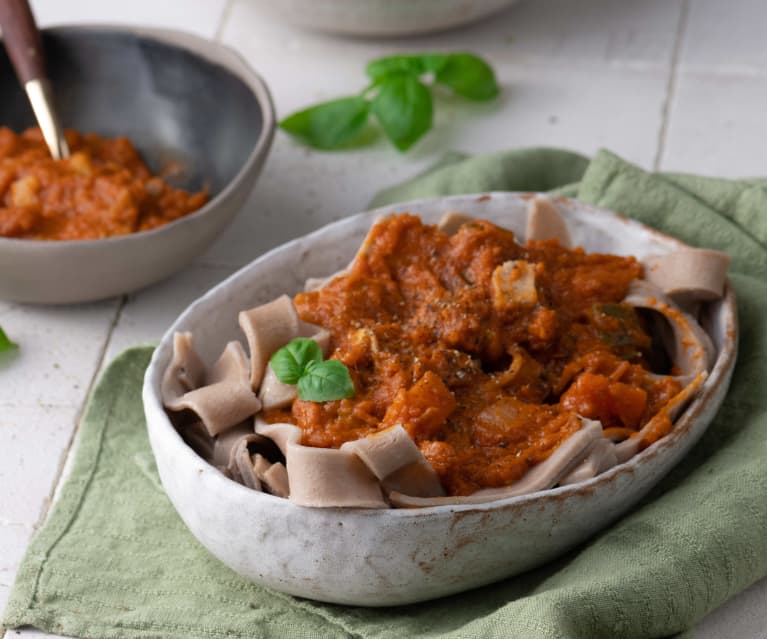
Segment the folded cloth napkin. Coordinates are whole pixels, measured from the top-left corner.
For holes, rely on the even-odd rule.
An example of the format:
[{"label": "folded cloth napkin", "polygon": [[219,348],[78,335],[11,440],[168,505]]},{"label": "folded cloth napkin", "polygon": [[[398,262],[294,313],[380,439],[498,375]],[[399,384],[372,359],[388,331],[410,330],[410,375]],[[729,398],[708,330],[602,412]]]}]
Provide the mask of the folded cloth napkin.
[{"label": "folded cloth napkin", "polygon": [[758,386],[767,376],[767,225],[767,181],[731,181],[690,176],[649,174],[604,151],[590,161],[565,151],[534,149],[474,158],[453,157],[434,170],[379,196],[377,204],[414,197],[492,190],[544,190],[562,187],[570,195],[639,219],[694,244],[726,250],[733,256],[732,280],[738,297],[741,331],[740,354],[731,389],[719,414],[700,443],[639,507],[601,534],[557,561],[513,579],[432,602],[387,609],[365,609],[313,603],[257,587],[238,577],[207,553],[184,527],[161,489],[145,432],[140,389],[151,348],[137,348],[125,352],[110,365],[93,392],[81,429],[74,468],[51,515],[33,541],[21,565],[3,623],[9,627],[30,624],[47,631],[82,637],[161,637],[173,639],[230,637],[369,638],[438,637],[461,638],[661,637],[686,631],[702,616],[767,573],[767,395]]}]

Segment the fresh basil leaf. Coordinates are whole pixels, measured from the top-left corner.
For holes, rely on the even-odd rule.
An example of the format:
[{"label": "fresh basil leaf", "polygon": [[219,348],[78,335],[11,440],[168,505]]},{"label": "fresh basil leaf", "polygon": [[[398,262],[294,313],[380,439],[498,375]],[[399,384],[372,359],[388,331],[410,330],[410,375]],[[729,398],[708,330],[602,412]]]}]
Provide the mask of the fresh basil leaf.
[{"label": "fresh basil leaf", "polygon": [[497,97],[499,90],[493,70],[485,61],[474,55],[467,53],[457,53],[448,55],[446,61],[435,73],[435,81],[450,87],[457,95],[473,100],[487,100]]},{"label": "fresh basil leaf", "polygon": [[445,65],[448,59],[448,54],[422,54],[416,57],[419,57],[426,73],[436,73]]},{"label": "fresh basil leaf", "polygon": [[11,341],[2,328],[0,326],[0,353],[7,352],[18,349],[18,345]]},{"label": "fresh basil leaf", "polygon": [[436,72],[444,65],[447,58],[446,54],[422,54],[418,55],[396,55],[379,58],[370,62],[366,67],[366,74],[374,81],[378,81],[392,74],[401,73],[410,73],[416,75],[421,75],[425,73]]},{"label": "fresh basil leaf", "polygon": [[400,151],[404,151],[411,147],[419,138],[431,128],[433,111],[431,94],[428,88],[414,75],[403,73],[389,75],[381,81],[378,93],[372,102],[372,110],[386,134]]},{"label": "fresh basil leaf", "polygon": [[296,338],[274,353],[270,359],[270,364],[280,382],[293,385],[297,384],[302,377],[312,365],[322,362],[322,351],[315,340],[307,338]]},{"label": "fresh basil leaf", "polygon": [[417,75],[424,73],[423,65],[418,57],[410,56],[390,56],[374,60],[367,64],[365,72],[369,78],[374,81],[378,81],[389,75],[399,73],[411,73]]},{"label": "fresh basil leaf", "polygon": [[309,365],[305,374],[298,380],[297,389],[299,398],[306,401],[323,402],[353,397],[355,389],[347,367],[340,361],[332,359]]},{"label": "fresh basil leaf", "polygon": [[371,109],[379,121],[382,129],[399,150],[408,150],[432,125],[433,109],[431,95],[419,78],[426,74],[433,74],[433,81],[451,88],[456,94],[475,100],[487,100],[496,96],[499,91],[492,68],[479,57],[468,53],[426,53],[418,54],[384,56],[370,62],[366,67],[366,73],[373,82],[358,95],[325,102],[292,114],[280,122],[280,127],[314,148],[327,150],[360,146],[373,142],[377,128],[367,126]]},{"label": "fresh basil leaf", "polygon": [[326,150],[335,149],[351,142],[362,132],[368,120],[370,107],[370,103],[364,98],[360,96],[352,96],[325,102],[292,114],[281,121],[279,125],[285,131],[299,138],[306,143],[316,148]]}]

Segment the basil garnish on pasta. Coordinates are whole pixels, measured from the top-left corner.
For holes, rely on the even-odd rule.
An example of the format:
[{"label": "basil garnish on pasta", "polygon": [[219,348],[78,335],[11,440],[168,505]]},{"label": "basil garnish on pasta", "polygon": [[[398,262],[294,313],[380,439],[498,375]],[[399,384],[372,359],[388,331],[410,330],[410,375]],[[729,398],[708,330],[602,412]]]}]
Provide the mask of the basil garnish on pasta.
[{"label": "basil garnish on pasta", "polygon": [[306,401],[323,402],[348,398],[354,396],[354,386],[347,368],[343,363],[337,360],[323,360],[321,349],[314,340],[307,338],[296,338],[280,349],[271,357],[270,364],[279,381],[285,384],[296,385],[299,398]]},{"label": "basil garnish on pasta", "polygon": [[303,376],[307,373],[307,369],[310,365],[322,362],[323,358],[321,350],[316,341],[308,338],[296,338],[273,354],[270,360],[270,364],[278,379],[285,384],[296,385]]}]

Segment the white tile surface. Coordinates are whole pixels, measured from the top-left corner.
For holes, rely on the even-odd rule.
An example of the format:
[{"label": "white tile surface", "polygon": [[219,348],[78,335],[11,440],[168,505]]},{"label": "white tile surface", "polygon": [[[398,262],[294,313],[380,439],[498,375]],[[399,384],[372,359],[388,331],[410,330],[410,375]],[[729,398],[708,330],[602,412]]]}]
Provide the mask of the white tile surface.
[{"label": "white tile surface", "polygon": [[[398,153],[381,140],[373,148],[352,152],[321,154],[306,150],[279,132],[261,181],[235,223],[199,261],[178,276],[127,298],[122,308],[117,300],[70,308],[31,307],[0,303],[0,323],[23,348],[11,367],[0,369],[0,611],[5,605],[11,582],[32,530],[52,493],[76,419],[105,348],[106,361],[128,345],[156,340],[186,305],[233,270],[274,245],[364,208],[376,190],[405,178],[433,163],[448,149],[476,152],[530,145],[558,145],[589,154],[604,145],[645,167],[651,166],[661,141],[661,168],[730,176],[765,174],[762,146],[767,132],[763,113],[767,98],[767,48],[764,44],[767,4],[761,0],[577,0],[525,0],[497,16],[456,32],[397,40],[344,39],[297,30],[261,15],[249,0],[134,0],[128,4],[95,0],[31,0],[41,24],[73,22],[117,22],[172,27],[211,37],[217,34],[241,51],[268,81],[280,116],[315,101],[362,89],[364,61],[390,52],[421,50],[472,50],[492,60],[505,91],[495,105],[469,105],[449,99],[438,104],[436,129],[405,156]],[[762,580],[709,615],[696,630],[702,639],[767,639],[767,580]],[[55,636],[24,629],[5,633],[5,639]],[[663,136],[663,105],[668,98],[668,119]],[[678,68],[671,70],[675,46],[679,52]]]},{"label": "white tile surface", "polygon": [[[11,524],[33,525],[38,522],[56,483],[73,431],[78,408],[72,407],[5,406],[0,413],[0,508],[0,525]],[[5,547],[0,539],[0,550]]]},{"label": "white tile surface", "polygon": [[762,0],[690,0],[689,18],[682,49],[681,66],[683,70],[704,70],[727,74],[763,74],[767,72],[767,48],[765,44],[765,30],[767,23],[767,4]]},{"label": "white tile surface", "polygon": [[60,406],[77,407],[82,404],[102,352],[117,306],[116,299],[98,303],[64,307],[45,307],[4,303],[0,301],[0,322],[6,333],[21,347],[11,366],[0,367],[0,409],[6,406]]},{"label": "white tile surface", "polygon": [[671,104],[671,116],[661,163],[661,169],[731,177],[750,177],[767,173],[764,146],[759,142],[767,139],[767,77],[756,77],[682,72],[677,78],[674,98]]},{"label": "white tile surface", "polygon": [[111,0],[79,0],[75,1],[49,0],[30,0],[37,19],[42,26],[71,23],[101,23],[132,24],[180,29],[208,37],[214,37],[228,0],[132,0],[128,3]]},{"label": "white tile surface", "polygon": [[[618,66],[664,68],[668,66],[676,36],[677,25],[680,14],[681,0],[646,0],[639,2],[616,2],[612,0],[587,0],[579,3],[568,0],[529,0],[511,8],[503,17],[505,21],[495,26],[499,34],[506,34],[505,39],[508,44],[509,57],[521,62],[556,62],[569,66],[588,63]],[[465,45],[476,44],[468,34],[465,38]]]}]

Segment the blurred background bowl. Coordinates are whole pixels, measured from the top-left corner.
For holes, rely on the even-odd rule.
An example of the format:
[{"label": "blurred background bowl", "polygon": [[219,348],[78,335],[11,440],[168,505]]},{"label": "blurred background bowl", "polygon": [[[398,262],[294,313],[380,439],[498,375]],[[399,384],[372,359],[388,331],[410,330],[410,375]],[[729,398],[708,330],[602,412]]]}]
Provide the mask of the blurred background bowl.
[{"label": "blurred background bowl", "polygon": [[[170,182],[174,186],[191,190],[207,189],[211,199],[200,210],[154,230],[95,240],[52,241],[0,238],[0,299],[39,303],[73,303],[99,299],[130,292],[171,275],[201,253],[229,223],[244,202],[263,166],[274,132],[274,113],[270,95],[262,79],[231,48],[185,33],[159,29],[74,26],[43,30],[43,38],[57,109],[65,127],[109,137],[125,135],[132,141],[154,173],[171,164],[181,170]],[[5,52],[0,46],[0,123],[18,132],[36,124],[33,115]]]},{"label": "blurred background bowl", "polygon": [[310,29],[348,35],[397,37],[445,30],[481,19],[513,4],[517,0],[281,0],[277,2],[270,0],[250,0],[261,10],[292,24]]}]

